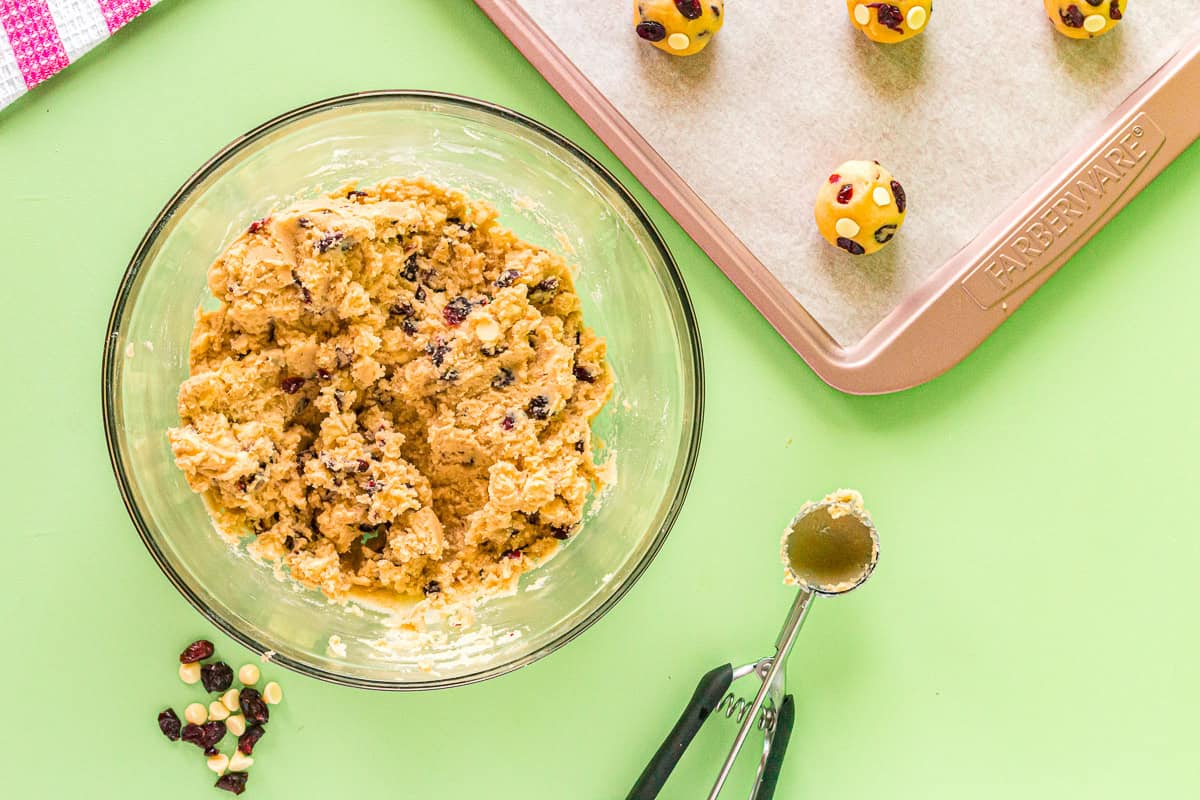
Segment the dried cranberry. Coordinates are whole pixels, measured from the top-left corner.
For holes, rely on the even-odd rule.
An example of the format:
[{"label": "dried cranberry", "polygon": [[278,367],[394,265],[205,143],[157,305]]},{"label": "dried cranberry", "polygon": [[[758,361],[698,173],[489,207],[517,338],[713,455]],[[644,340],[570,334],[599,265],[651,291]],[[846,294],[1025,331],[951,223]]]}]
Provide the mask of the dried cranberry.
[{"label": "dried cranberry", "polygon": [[441,588],[440,583],[436,580],[431,580],[423,586],[423,593],[427,597],[441,592]]},{"label": "dried cranberry", "polygon": [[411,318],[415,314],[415,310],[411,303],[407,302],[403,302],[392,306],[391,305],[390,312],[392,315],[399,316],[405,319]]},{"label": "dried cranberry", "polygon": [[848,183],[841,186],[836,196],[836,199],[839,204],[847,204],[852,200],[854,193],[854,189],[853,184]]},{"label": "dried cranberry", "polygon": [[1084,24],[1084,15],[1076,4],[1072,4],[1067,6],[1065,10],[1060,10],[1060,18],[1066,27],[1075,28],[1082,28]]},{"label": "dried cranberry", "polygon": [[494,283],[494,285],[500,288],[509,287],[516,281],[520,274],[518,270],[513,269],[509,269],[500,274]]},{"label": "dried cranberry", "polygon": [[551,526],[550,531],[553,537],[558,540],[563,541],[568,539],[572,531],[572,527],[568,526]]},{"label": "dried cranberry", "polygon": [[344,239],[344,234],[340,232],[333,232],[323,236],[315,243],[314,248],[317,253],[325,253],[339,243]]},{"label": "dried cranberry", "polygon": [[574,448],[578,453],[584,453],[586,448],[585,444],[583,440],[580,440],[575,443]]},{"label": "dried cranberry", "polygon": [[202,738],[202,743],[205,749],[215,747],[224,737],[227,731],[226,722],[218,720],[213,720],[207,722],[200,726]]},{"label": "dried cranberry", "polygon": [[245,791],[245,787],[248,779],[248,773],[244,772],[230,772],[219,777],[214,786],[237,795],[241,794]]},{"label": "dried cranberry", "polygon": [[418,302],[424,302],[426,298],[426,293],[424,287],[418,285],[414,292],[414,299]]},{"label": "dried cranberry", "polygon": [[839,237],[837,240],[837,246],[847,251],[853,255],[861,255],[865,253],[864,247],[851,239],[844,237]]},{"label": "dried cranberry", "polygon": [[297,224],[302,228],[308,228],[312,227],[312,223],[308,218],[304,217],[299,217],[297,220]]},{"label": "dried cranberry", "polygon": [[366,460],[362,459],[357,459],[356,462],[357,468],[359,473],[367,472],[369,468],[369,464]]},{"label": "dried cranberry", "polygon": [[889,242],[894,236],[899,226],[893,224],[889,224],[880,227],[875,231],[874,236],[876,242],[882,244]]},{"label": "dried cranberry", "polygon": [[514,429],[516,420],[515,415],[511,412],[507,412],[504,417],[501,424],[502,428],[506,431],[510,431]]},{"label": "dried cranberry", "polygon": [[703,9],[699,0],[674,0],[675,5],[681,15],[690,20],[698,19],[703,14]]},{"label": "dried cranberry", "polygon": [[868,7],[876,8],[878,20],[880,24],[898,33],[904,33],[901,26],[904,20],[904,16],[899,7],[886,3],[867,3]]},{"label": "dried cranberry", "polygon": [[552,277],[548,277],[540,282],[534,287],[534,291],[552,292],[558,289],[559,285],[559,279]]},{"label": "dried cranberry", "polygon": [[[240,707],[247,721],[254,725],[260,725],[267,722],[269,718],[269,710],[259,691],[251,687],[241,689],[240,698]],[[254,739],[261,735],[261,730]],[[241,748],[239,739],[239,750]],[[247,734],[251,731],[247,729]]]},{"label": "dried cranberry", "polygon": [[404,333],[410,336],[414,335],[417,331],[417,325],[410,319],[404,319],[401,325],[401,328]]},{"label": "dried cranberry", "polygon": [[890,185],[894,195],[897,207],[900,213],[905,213],[907,202],[905,191],[899,182],[892,180]]},{"label": "dried cranberry", "polygon": [[506,558],[514,560],[522,558],[522,551],[518,549],[505,550],[501,555],[502,558]]},{"label": "dried cranberry", "polygon": [[202,749],[208,748],[203,742],[204,735],[201,726],[195,725],[190,723],[182,727],[180,734],[180,739],[185,742],[191,743],[196,745]]},{"label": "dried cranberry", "polygon": [[450,301],[443,310],[443,317],[447,325],[451,327],[456,327],[462,324],[470,313],[472,309],[472,304],[465,296],[459,295]]},{"label": "dried cranberry", "polygon": [[283,379],[280,384],[282,391],[288,394],[295,394],[302,388],[306,381],[303,377],[294,376]]},{"label": "dried cranberry", "polygon": [[233,672],[230,666],[222,661],[212,662],[201,667],[201,682],[207,692],[224,692],[230,688],[233,678]]},{"label": "dried cranberry", "polygon": [[347,193],[347,199],[359,199],[363,198],[367,196],[367,192],[359,190],[352,190]]},{"label": "dried cranberry", "polygon": [[831,184],[837,184],[841,179],[840,174],[835,173],[829,176],[828,182]]},{"label": "dried cranberry", "polygon": [[659,42],[666,38],[666,29],[662,24],[656,21],[643,21],[636,26],[636,31],[638,36],[643,39],[652,42]]},{"label": "dried cranberry", "polygon": [[414,282],[417,280],[417,273],[418,267],[416,254],[414,253],[405,260],[403,269],[400,273],[400,277],[407,281]]},{"label": "dried cranberry", "polygon": [[319,368],[317,372],[317,376],[319,380],[323,381],[327,381],[331,379],[332,375],[329,371],[323,368]]},{"label": "dried cranberry", "polygon": [[214,653],[214,647],[213,643],[207,640],[197,640],[186,647],[180,656],[180,662],[185,664],[197,662],[209,657]]},{"label": "dried cranberry", "polygon": [[577,364],[573,369],[573,376],[579,381],[587,383],[594,383],[597,377],[587,368]]},{"label": "dried cranberry", "polygon": [[158,714],[158,722],[160,729],[165,736],[172,741],[177,741],[180,739],[181,727],[181,722],[173,709],[169,708]]},{"label": "dried cranberry", "polygon": [[450,345],[438,337],[426,345],[425,351],[432,361],[435,366],[441,366],[445,357],[450,351]]},{"label": "dried cranberry", "polygon": [[1112,20],[1122,20],[1122,13],[1119,6],[1119,0],[1111,0],[1109,11],[1109,15]]},{"label": "dried cranberry", "polygon": [[257,233],[259,231],[269,223],[270,219],[269,217],[265,217],[251,223],[248,229],[248,233],[253,234]]},{"label": "dried cranberry", "polygon": [[[259,740],[264,735],[265,731],[261,724],[254,724],[246,728],[245,732],[238,738],[237,750],[246,755],[251,755],[255,746]],[[242,695],[247,691],[243,688]],[[256,690],[251,689],[250,691],[257,693]]]},{"label": "dried cranberry", "polygon": [[504,388],[512,384],[514,380],[514,374],[510,369],[502,367],[494,378],[492,379],[491,384],[493,388],[500,389]]},{"label": "dried cranberry", "polygon": [[530,417],[541,420],[547,419],[550,415],[550,402],[548,398],[542,395],[539,395],[530,400],[526,410]]},{"label": "dried cranberry", "polygon": [[372,477],[366,481],[364,489],[369,496],[373,496],[382,488],[382,484],[374,479]]},{"label": "dried cranberry", "polygon": [[453,382],[458,380],[459,375],[456,369],[449,369],[442,373],[439,377],[440,380],[447,382]]}]

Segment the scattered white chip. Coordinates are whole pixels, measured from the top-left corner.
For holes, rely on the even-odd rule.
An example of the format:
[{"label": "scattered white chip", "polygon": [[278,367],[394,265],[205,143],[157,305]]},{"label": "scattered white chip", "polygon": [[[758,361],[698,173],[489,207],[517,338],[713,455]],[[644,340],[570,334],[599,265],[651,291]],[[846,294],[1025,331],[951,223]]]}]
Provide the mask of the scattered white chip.
[{"label": "scattered white chip", "polygon": [[220,700],[210,702],[208,709],[208,715],[211,720],[226,720],[230,715],[230,711]]},{"label": "scattered white chip", "polygon": [[201,725],[207,721],[208,717],[208,710],[202,703],[192,703],[185,708],[184,717],[187,722],[194,725]]},{"label": "scattered white chip", "polygon": [[229,689],[220,698],[221,703],[232,713],[237,712],[240,706],[240,692],[236,689]]},{"label": "scattered white chip", "polygon": [[215,755],[211,756],[206,759],[208,768],[215,773],[219,775],[224,775],[230,764],[229,757],[224,754],[218,753]]},{"label": "scattered white chip", "polygon": [[238,673],[238,678],[241,683],[247,686],[252,686],[260,679],[260,670],[255,664],[248,663],[241,666]]},{"label": "scattered white chip", "polygon": [[837,220],[835,225],[835,229],[839,236],[849,238],[857,236],[861,229],[859,224],[849,217],[844,217]]},{"label": "scattered white chip", "polygon": [[199,682],[201,675],[201,665],[197,662],[181,664],[179,668],[179,678],[186,684],[190,685]]},{"label": "scattered white chip", "polygon": [[246,728],[245,718],[240,714],[230,716],[226,722],[226,727],[228,732],[239,737],[245,732]]},{"label": "scattered white chip", "polygon": [[908,11],[907,20],[908,27],[914,31],[919,31],[927,23],[928,15],[926,9],[920,6],[915,6]]},{"label": "scattered white chip", "polygon": [[870,10],[868,6],[861,4],[856,5],[853,12],[855,21],[860,25],[866,26],[870,21]]},{"label": "scattered white chip", "polygon": [[1104,15],[1094,14],[1086,17],[1083,26],[1088,32],[1095,33],[1101,31],[1107,23]]},{"label": "scattered white chip", "polygon": [[873,201],[880,207],[885,207],[891,204],[893,198],[885,187],[880,186],[874,188],[872,192]]},{"label": "scattered white chip", "polygon": [[686,34],[680,33],[673,33],[668,39],[668,45],[675,50],[685,50],[690,44],[690,39]]},{"label": "scattered white chip", "polygon": [[254,763],[253,758],[237,750],[235,750],[229,760],[228,765],[229,770],[237,772],[244,771]]},{"label": "scattered white chip", "polygon": [[265,702],[271,705],[276,705],[280,703],[282,699],[282,690],[280,686],[277,682],[272,681],[267,683],[263,690],[262,695]]}]

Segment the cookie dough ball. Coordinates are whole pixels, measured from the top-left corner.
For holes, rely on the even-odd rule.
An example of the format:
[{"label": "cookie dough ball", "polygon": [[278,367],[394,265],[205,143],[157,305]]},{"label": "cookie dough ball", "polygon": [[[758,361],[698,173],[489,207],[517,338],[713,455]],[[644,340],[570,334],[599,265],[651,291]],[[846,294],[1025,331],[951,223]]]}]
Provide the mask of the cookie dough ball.
[{"label": "cookie dough ball", "polygon": [[723,0],[634,0],[634,22],[637,35],[663,51],[680,56],[692,55],[704,49],[723,24],[724,15]]},{"label": "cookie dough ball", "polygon": [[818,193],[815,209],[815,217],[820,234],[830,243],[854,255],[872,254],[883,248],[898,232],[906,217],[907,199],[904,190],[888,171],[874,161],[848,161],[840,166],[823,184]]},{"label": "cookie dough ball", "polygon": [[896,43],[914,37],[925,29],[932,11],[932,0],[897,0],[891,3],[867,2],[860,0],[846,0],[852,24],[872,41],[883,43]]},{"label": "cookie dough ball", "polygon": [[1094,38],[1108,32],[1123,19],[1128,0],[1044,0],[1045,10],[1055,28],[1065,36],[1076,39]]}]

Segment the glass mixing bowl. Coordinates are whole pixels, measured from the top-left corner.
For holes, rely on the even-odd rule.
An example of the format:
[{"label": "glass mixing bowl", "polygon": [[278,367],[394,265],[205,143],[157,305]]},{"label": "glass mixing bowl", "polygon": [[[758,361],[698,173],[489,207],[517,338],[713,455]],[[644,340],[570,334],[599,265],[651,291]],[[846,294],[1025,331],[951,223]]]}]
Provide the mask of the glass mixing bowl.
[{"label": "glass mixing bowl", "polygon": [[[704,395],[698,328],[682,278],[660,236],[635,200],[602,165],[562,136],[510,110],[459,97],[419,92],[373,92],[333,98],[291,111],[238,138],[199,169],[168,202],[138,246],[119,288],[108,328],[103,367],[103,415],[110,454],[121,495],[145,544],[167,577],[196,608],[236,641],[304,674],[347,685],[398,690],[437,688],[484,680],[532,662],[570,641],[603,615],[630,588],[659,550],[684,500],[699,445]],[[201,498],[190,491],[173,458],[164,432],[178,422],[175,394],[188,373],[188,344],[196,306],[216,304],[206,288],[206,271],[223,247],[253,220],[293,201],[356,180],[364,185],[386,177],[418,174],[495,204],[503,222],[527,241],[558,251],[580,268],[577,284],[587,322],[606,338],[617,384],[613,398],[594,422],[594,433],[617,464],[616,484],[590,500],[581,529],[551,560],[523,576],[517,593],[479,605],[473,626],[460,630],[446,620],[432,620],[422,633],[388,626],[385,612],[333,606],[321,595],[275,577],[271,568],[230,547],[216,534]]]}]

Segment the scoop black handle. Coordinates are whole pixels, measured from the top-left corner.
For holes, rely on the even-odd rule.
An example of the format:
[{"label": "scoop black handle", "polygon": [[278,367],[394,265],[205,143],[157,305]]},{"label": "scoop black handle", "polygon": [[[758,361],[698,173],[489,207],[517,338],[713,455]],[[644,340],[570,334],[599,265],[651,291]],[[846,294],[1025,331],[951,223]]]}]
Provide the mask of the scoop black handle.
[{"label": "scoop black handle", "polygon": [[731,664],[725,664],[710,671],[701,678],[692,697],[680,718],[639,777],[633,788],[627,796],[627,800],[652,800],[657,797],[686,749],[711,713],[717,708],[732,684],[733,670]]},{"label": "scoop black handle", "polygon": [[764,766],[763,777],[758,790],[752,800],[771,800],[775,791],[794,722],[794,705],[793,696],[789,694],[784,699],[778,713],[772,739],[772,743],[767,762]]}]

